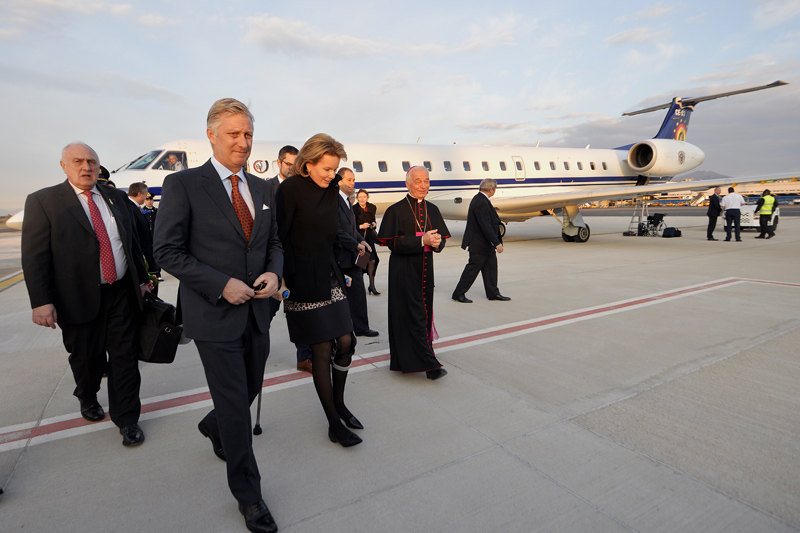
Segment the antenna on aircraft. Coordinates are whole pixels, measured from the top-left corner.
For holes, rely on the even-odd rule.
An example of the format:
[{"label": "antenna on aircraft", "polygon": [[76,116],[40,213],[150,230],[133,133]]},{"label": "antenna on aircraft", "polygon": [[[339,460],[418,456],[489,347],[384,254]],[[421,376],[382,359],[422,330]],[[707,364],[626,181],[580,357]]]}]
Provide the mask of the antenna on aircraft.
[{"label": "antenna on aircraft", "polygon": [[585,149],[589,149],[590,148],[590,144],[587,144],[585,148]]},{"label": "antenna on aircraft", "polygon": [[421,137],[422,136],[418,137],[416,144],[420,144]]},{"label": "antenna on aircraft", "polygon": [[[788,84],[789,83],[779,80],[766,85],[744,89],[716,94],[703,97],[676,99],[680,101],[682,108],[692,108],[697,104],[701,102],[729,96],[772,88]],[[652,107],[632,112],[624,112],[622,116],[632,116],[668,108],[673,104],[670,102],[665,104]]]}]

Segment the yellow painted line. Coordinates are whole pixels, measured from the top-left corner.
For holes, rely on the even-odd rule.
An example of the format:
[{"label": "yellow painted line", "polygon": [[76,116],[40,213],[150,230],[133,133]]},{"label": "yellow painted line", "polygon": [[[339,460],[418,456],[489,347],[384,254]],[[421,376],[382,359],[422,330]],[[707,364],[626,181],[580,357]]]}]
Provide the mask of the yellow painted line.
[{"label": "yellow painted line", "polygon": [[0,292],[18,283],[24,279],[24,273],[20,273],[7,279],[0,282]]}]

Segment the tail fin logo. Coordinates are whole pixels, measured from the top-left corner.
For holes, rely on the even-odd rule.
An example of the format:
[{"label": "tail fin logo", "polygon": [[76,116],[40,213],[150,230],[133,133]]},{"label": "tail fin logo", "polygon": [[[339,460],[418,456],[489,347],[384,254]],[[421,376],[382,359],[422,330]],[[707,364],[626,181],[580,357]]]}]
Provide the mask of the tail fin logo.
[{"label": "tail fin logo", "polygon": [[681,121],[678,125],[676,130],[674,140],[685,141],[686,137],[687,127],[685,122]]}]

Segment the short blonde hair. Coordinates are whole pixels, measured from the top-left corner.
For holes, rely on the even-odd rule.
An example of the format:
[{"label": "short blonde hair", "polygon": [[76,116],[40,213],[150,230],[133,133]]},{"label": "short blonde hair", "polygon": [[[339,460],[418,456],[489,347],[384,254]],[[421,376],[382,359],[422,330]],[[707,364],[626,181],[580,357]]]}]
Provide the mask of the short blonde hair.
[{"label": "short blonde hair", "polygon": [[317,164],[324,155],[332,155],[337,157],[342,161],[347,161],[347,155],[342,144],[326,134],[322,133],[318,133],[308,139],[300,150],[294,163],[293,170],[294,174],[305,176],[309,175],[305,165],[310,164]]},{"label": "short blonde hair", "polygon": [[228,115],[239,114],[247,116],[252,124],[254,124],[254,117],[246,105],[236,99],[230,98],[223,98],[215,102],[211,107],[208,113],[207,120],[207,128],[211,130],[214,135],[217,135],[219,123]]}]

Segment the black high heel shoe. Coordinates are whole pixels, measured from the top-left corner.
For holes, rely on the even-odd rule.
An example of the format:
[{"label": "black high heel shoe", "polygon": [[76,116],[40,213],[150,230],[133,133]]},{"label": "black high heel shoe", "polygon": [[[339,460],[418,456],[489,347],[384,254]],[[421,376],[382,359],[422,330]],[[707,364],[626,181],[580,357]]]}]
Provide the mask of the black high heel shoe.
[{"label": "black high heel shoe", "polygon": [[342,435],[340,436],[335,435],[332,428],[329,427],[328,436],[331,442],[338,443],[343,447],[351,447],[363,442],[362,439],[352,432],[342,427],[341,430]]},{"label": "black high heel shoe", "polygon": [[375,288],[370,286],[369,288],[368,286],[368,290],[370,294],[378,295],[382,294],[375,289]]}]

